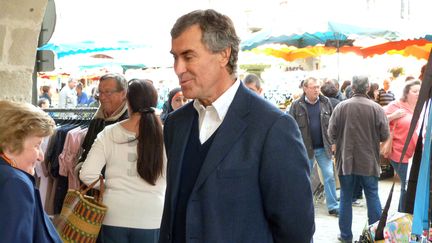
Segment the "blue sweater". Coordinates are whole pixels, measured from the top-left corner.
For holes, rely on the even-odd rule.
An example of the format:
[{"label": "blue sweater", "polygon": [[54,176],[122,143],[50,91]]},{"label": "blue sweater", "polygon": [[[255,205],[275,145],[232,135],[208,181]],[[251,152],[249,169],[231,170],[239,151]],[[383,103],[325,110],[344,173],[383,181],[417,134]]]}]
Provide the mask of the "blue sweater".
[{"label": "blue sweater", "polygon": [[321,123],[320,112],[320,102],[316,102],[315,104],[311,104],[305,101],[306,105],[309,119],[309,123],[310,133],[312,141],[312,145],[314,149],[320,148],[324,147],[322,135]]},{"label": "blue sweater", "polygon": [[198,116],[196,112],[195,115],[191,131],[182,164],[180,184],[177,204],[175,212],[173,235],[173,242],[180,243],[186,242],[186,214],[189,198],[204,161],[217,131],[215,131],[211,137],[202,145],[199,139]]}]

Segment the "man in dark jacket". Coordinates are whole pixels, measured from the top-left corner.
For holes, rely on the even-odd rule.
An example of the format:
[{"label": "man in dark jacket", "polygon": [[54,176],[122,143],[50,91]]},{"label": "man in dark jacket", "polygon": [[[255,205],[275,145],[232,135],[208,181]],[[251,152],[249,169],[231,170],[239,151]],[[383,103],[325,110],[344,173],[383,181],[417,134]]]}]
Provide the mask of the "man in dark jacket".
[{"label": "man in dark jacket", "polygon": [[[126,99],[127,87],[127,81],[123,75],[115,73],[110,73],[102,76],[99,81],[97,95],[99,99],[100,105],[89,125],[88,131],[84,139],[82,146],[83,151],[78,164],[75,170],[78,171],[85,160],[96,138],[97,134],[103,130],[105,126],[110,125],[128,118]],[[100,173],[104,174],[105,166]],[[96,242],[102,242],[99,237]]]},{"label": "man in dark jacket", "polygon": [[240,40],[236,34],[233,23],[227,16],[210,9],[193,11],[179,18],[171,30],[172,43],[171,52],[174,57],[174,69],[185,97],[194,100],[169,115],[164,124],[164,137],[167,159],[167,185],[163,215],[161,223],[159,243],[213,243],[242,242],[277,243],[295,242],[302,243],[311,242],[314,231],[314,209],[309,177],[308,160],[298,127],[294,120],[247,88],[236,78],[237,60]]},{"label": "man in dark jacket", "polygon": [[339,213],[339,206],[337,201],[335,181],[332,157],[331,144],[327,132],[330,117],[333,110],[332,106],[328,98],[320,94],[320,83],[316,78],[310,77],[303,82],[303,86],[304,94],[297,100],[293,102],[289,112],[297,122],[301,131],[304,143],[308,152],[309,160],[311,169],[313,168],[313,164],[316,160],[322,172],[324,183],[324,189],[326,198],[326,202],[329,214],[337,217]]},{"label": "man in dark jacket", "polygon": [[127,83],[126,79],[120,74],[110,73],[112,74],[106,74],[101,77],[99,81],[98,94],[100,105],[95,115],[91,121],[85,138],[82,145],[83,151],[79,162],[83,162],[86,158],[88,153],[98,133],[103,130],[105,126],[112,124],[125,119],[128,117],[126,101]]}]

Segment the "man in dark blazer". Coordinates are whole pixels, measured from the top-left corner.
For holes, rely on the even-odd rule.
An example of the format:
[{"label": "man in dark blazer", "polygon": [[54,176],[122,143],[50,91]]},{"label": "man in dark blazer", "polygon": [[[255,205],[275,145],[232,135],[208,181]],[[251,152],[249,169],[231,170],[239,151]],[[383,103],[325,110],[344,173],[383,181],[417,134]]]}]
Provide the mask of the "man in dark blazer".
[{"label": "man in dark blazer", "polygon": [[159,242],[164,243],[200,242],[204,243],[275,242],[311,242],[314,231],[314,210],[309,175],[308,157],[297,125],[292,117],[284,113],[246,88],[236,77],[236,65],[240,42],[231,21],[228,17],[213,10],[198,10],[187,14],[178,19],[171,31],[174,68],[179,80],[184,96],[194,100],[169,115],[165,122],[164,137],[168,160],[167,167],[167,188]]}]

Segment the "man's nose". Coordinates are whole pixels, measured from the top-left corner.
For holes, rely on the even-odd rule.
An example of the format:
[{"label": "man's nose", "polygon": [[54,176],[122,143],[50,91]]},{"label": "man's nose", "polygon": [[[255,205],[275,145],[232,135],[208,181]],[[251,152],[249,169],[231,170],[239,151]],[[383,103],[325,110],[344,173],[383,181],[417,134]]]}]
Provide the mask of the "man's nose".
[{"label": "man's nose", "polygon": [[174,69],[175,73],[179,76],[180,75],[186,71],[186,66],[184,61],[179,58],[180,59],[175,60],[174,65]]}]

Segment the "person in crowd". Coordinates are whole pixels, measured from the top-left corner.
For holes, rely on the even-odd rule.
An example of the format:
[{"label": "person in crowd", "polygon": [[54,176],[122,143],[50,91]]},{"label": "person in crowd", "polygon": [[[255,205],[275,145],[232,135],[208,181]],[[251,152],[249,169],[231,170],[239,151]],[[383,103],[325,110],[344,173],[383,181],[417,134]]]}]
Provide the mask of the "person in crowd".
[{"label": "person in crowd", "polygon": [[351,81],[349,80],[345,80],[342,84],[340,88],[340,92],[344,94],[346,98],[346,95],[345,91],[347,87],[351,85]]},{"label": "person in crowd", "polygon": [[106,166],[105,176],[106,188],[104,196],[104,204],[109,208],[103,222],[100,238],[105,242],[133,242],[152,243],[158,241],[159,229],[161,220],[166,186],[163,147],[162,125],[155,113],[155,108],[158,98],[157,91],[151,83],[145,80],[134,80],[128,85],[127,98],[129,117],[123,121],[105,127],[103,131],[99,133],[80,171],[80,178],[86,185],[90,184],[98,178],[101,172],[102,168]]},{"label": "person in crowd", "polygon": [[180,87],[178,87],[171,90],[168,95],[168,100],[164,103],[163,108],[163,110],[160,116],[160,117],[163,123],[165,121],[169,113],[176,110],[184,105],[188,102],[188,99],[184,97],[183,93]]},{"label": "person in crowd", "polygon": [[343,242],[352,242],[353,236],[351,227],[352,225],[352,202],[354,185],[357,179],[361,182],[366,198],[369,225],[374,223],[380,219],[382,210],[378,192],[378,181],[380,173],[379,156],[380,141],[384,141],[390,136],[389,131],[388,120],[381,106],[368,98],[366,94],[369,88],[369,79],[365,76],[354,76],[352,80],[353,97],[340,103],[334,110],[329,122],[328,132],[331,142],[335,144],[335,156],[341,189],[340,204],[339,227],[341,233],[337,238]]},{"label": "person in crowd", "polygon": [[75,88],[77,84],[76,80],[72,78],[69,78],[68,83],[68,84],[64,86],[61,90],[59,94],[59,108],[75,108],[77,104],[77,94]]},{"label": "person in crowd", "polygon": [[333,108],[334,109],[336,105],[340,103],[341,101],[335,97],[338,95],[338,90],[336,86],[335,86],[333,82],[325,82],[321,87],[321,93],[328,98]]},{"label": "person in crowd", "polygon": [[379,85],[376,83],[371,83],[370,86],[369,91],[367,93],[368,97],[373,100],[373,101],[378,102],[379,90]]},{"label": "person in crowd", "polygon": [[52,103],[51,98],[52,95],[50,89],[52,88],[48,85],[44,85],[40,87],[41,91],[41,96],[40,94],[39,99],[43,99],[41,98],[47,99],[49,103],[48,106],[51,106]]},{"label": "person in crowd", "polygon": [[97,95],[99,98],[100,105],[89,125],[88,131],[84,139],[82,146],[83,151],[79,161],[82,162],[85,160],[88,153],[98,133],[102,131],[105,126],[121,121],[127,118],[128,116],[126,101],[127,81],[123,75],[115,73],[109,73],[100,77]]},{"label": "person in crowd", "polygon": [[[338,92],[338,91],[336,87],[333,82],[327,81],[321,86],[321,93],[329,99],[333,109],[341,102],[339,99],[335,98],[337,96]],[[352,205],[355,206],[361,206],[359,199],[363,199],[362,190],[363,192],[360,182],[357,181],[354,187],[353,197],[353,201]],[[348,86],[350,83],[350,81],[345,81],[344,84],[348,84],[345,82],[349,82]],[[327,136],[327,130],[324,131],[325,135]],[[327,123],[328,125],[328,120]]]},{"label": "person in crowd", "polygon": [[410,81],[414,81],[415,79],[415,77],[410,75],[408,76],[406,76],[405,81],[406,82]]},{"label": "person in crowd", "polygon": [[383,82],[383,88],[379,90],[377,102],[382,106],[384,106],[388,105],[391,101],[395,100],[395,96],[390,89],[390,85],[391,81],[389,79],[385,79]]},{"label": "person in crowd", "polygon": [[77,99],[77,105],[80,106],[87,106],[89,104],[89,100],[88,96],[83,90],[83,85],[80,81],[76,87]]},{"label": "person in crowd", "polygon": [[99,107],[100,103],[99,102],[98,92],[98,88],[97,87],[93,87],[91,91],[91,95],[89,99],[89,107]]},{"label": "person in crowd", "polygon": [[[359,200],[363,199],[363,188],[360,181],[358,180],[356,180],[354,185],[353,196],[353,200],[352,205],[355,206],[361,206],[361,204]],[[368,93],[367,91],[367,96],[372,100],[378,103],[379,87],[380,86],[376,83],[371,83],[370,86]]]},{"label": "person in crowd", "polygon": [[334,84],[337,90],[337,93],[335,97],[337,99],[340,101],[342,101],[346,99],[346,96],[342,93],[343,92],[339,90],[340,88],[340,87],[339,83],[337,79],[328,79],[323,83],[332,82]]},{"label": "person in crowd", "polygon": [[327,208],[330,215],[337,216],[339,215],[339,206],[337,200],[334,172],[334,167],[332,157],[331,144],[327,132],[329,120],[333,110],[333,107],[328,98],[320,94],[320,81],[313,77],[310,77],[304,80],[303,85],[304,93],[302,97],[294,101],[290,108],[289,113],[296,121],[300,129],[304,144],[307,150],[311,171],[316,160],[321,170],[323,177]]},{"label": "person in crowd", "polygon": [[43,109],[49,108],[49,100],[45,98],[40,98],[38,101],[38,107],[39,107]]},{"label": "person in crowd", "polygon": [[351,98],[353,96],[353,92],[352,87],[351,85],[348,85],[345,90],[345,95],[347,99]]},{"label": "person in crowd", "polygon": [[262,89],[261,84],[262,82],[260,78],[255,74],[251,73],[252,74],[248,74],[243,80],[244,83],[246,87],[247,87],[259,95],[263,94],[262,93]]},{"label": "person in crowd", "polygon": [[38,243],[55,242],[62,243],[51,221],[43,209],[39,192],[36,186],[34,175],[35,163],[44,159],[44,155],[41,149],[41,145],[43,138],[52,134],[55,126],[53,119],[40,109],[27,103],[21,103],[2,100],[0,104],[0,151],[0,234],[1,242],[31,242]]},{"label": "person in crowd", "polygon": [[396,100],[392,102],[384,108],[390,123],[390,129],[393,133],[392,150],[389,156],[392,165],[399,177],[401,182],[401,190],[398,211],[404,212],[404,208],[405,200],[408,163],[409,159],[413,156],[418,136],[414,133],[410,141],[409,146],[402,160],[402,163],[399,163],[400,158],[408,133],[414,111],[414,109],[418,99],[420,88],[420,81],[416,80],[412,81],[408,81],[404,87],[402,97],[400,100]]},{"label": "person in crowd", "polygon": [[426,68],[427,64],[424,64],[421,68],[419,77],[417,78],[421,81],[423,81],[425,70],[426,72]]},{"label": "person in crowd", "polygon": [[172,42],[171,51],[174,58],[174,69],[185,97],[195,100],[167,116],[164,126],[164,138],[168,160],[167,177],[167,189],[161,226],[160,243],[173,242],[177,243],[188,242],[311,242],[314,231],[314,209],[309,174],[308,158],[298,127],[294,119],[252,92],[236,77],[239,42],[233,23],[229,17],[213,10],[196,10],[184,15],[177,20],[171,31]]}]

